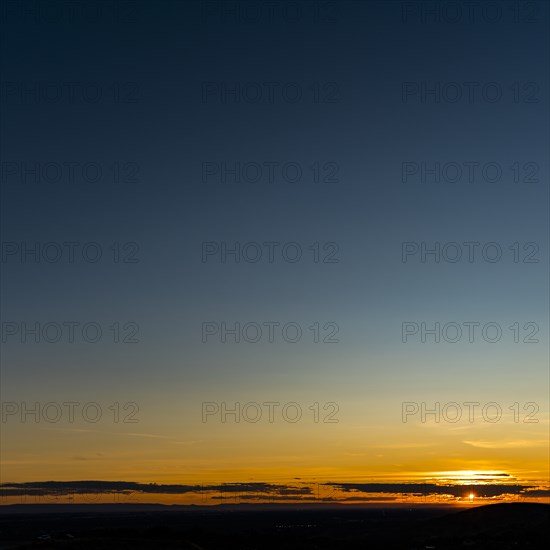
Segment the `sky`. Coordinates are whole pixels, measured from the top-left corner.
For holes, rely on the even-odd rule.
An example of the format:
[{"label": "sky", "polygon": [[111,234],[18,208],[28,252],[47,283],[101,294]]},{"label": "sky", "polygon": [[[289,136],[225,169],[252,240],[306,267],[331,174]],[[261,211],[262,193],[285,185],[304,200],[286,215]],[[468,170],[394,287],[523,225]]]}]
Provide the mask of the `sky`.
[{"label": "sky", "polygon": [[549,9],[548,2],[486,2],[360,1],[233,1],[7,2],[2,3],[0,103],[1,262],[2,504],[45,495],[130,494],[143,501],[216,503],[219,490],[246,499],[400,500],[399,493],[422,502],[417,484],[425,484],[425,494],[455,502],[497,498],[548,499],[549,295],[548,291]]}]

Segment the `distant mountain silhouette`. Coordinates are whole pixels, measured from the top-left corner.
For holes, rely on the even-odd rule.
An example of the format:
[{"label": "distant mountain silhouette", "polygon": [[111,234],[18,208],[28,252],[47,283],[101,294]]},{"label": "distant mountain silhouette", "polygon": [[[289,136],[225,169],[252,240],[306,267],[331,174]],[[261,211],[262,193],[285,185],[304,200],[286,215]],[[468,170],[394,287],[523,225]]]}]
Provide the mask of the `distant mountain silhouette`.
[{"label": "distant mountain silhouette", "polygon": [[550,505],[533,503],[501,503],[476,507],[427,521],[430,527],[447,534],[451,533],[462,534],[473,534],[495,530],[514,529],[522,528],[529,529],[534,529],[542,525],[549,527],[550,515]]},{"label": "distant mountain silhouette", "polygon": [[550,505],[531,503],[502,503],[481,506],[426,520],[414,526],[415,540],[423,540],[427,546],[434,546],[438,548],[458,548],[460,544],[474,548],[490,549],[495,548],[544,548],[548,540],[550,531]]},{"label": "distant mountain silhouette", "polygon": [[550,516],[550,505],[522,503],[489,505],[463,510],[450,507],[417,507],[393,506],[378,508],[351,506],[298,508],[289,506],[263,507],[234,506],[202,507],[139,505],[86,505],[74,506],[52,505],[45,513],[32,506],[5,507],[0,517],[0,549],[26,550],[60,548],[67,550],[119,550],[126,547],[135,550],[154,550],[213,549],[236,550],[261,548],[265,550],[364,550],[368,548],[382,548],[386,550],[518,550],[527,549],[538,550],[547,547]]}]

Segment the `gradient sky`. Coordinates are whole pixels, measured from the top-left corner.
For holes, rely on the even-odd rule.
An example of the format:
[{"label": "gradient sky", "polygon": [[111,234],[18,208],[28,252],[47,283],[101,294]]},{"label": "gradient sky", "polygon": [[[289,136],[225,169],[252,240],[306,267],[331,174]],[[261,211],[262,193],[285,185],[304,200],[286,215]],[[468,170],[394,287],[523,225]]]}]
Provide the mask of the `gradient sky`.
[{"label": "gradient sky", "polygon": [[[442,481],[459,472],[504,473],[540,487],[548,484],[548,296],[549,3],[503,1],[500,18],[488,20],[487,3],[468,16],[465,2],[438,2],[436,15],[429,15],[433,2],[278,2],[164,2],[81,3],[51,2],[60,11],[23,10],[34,2],[6,3],[2,9],[1,143],[2,225],[2,401],[18,408],[2,420],[2,482],[98,480],[191,484],[305,481],[339,483]],[[276,332],[274,342],[222,342],[219,333],[202,342],[202,323],[271,322],[300,324],[302,340],[289,344]],[[503,330],[501,341],[489,343],[480,336],[452,343],[414,336],[402,342],[402,323],[497,323]],[[294,424],[279,415],[253,423],[213,414],[203,422],[202,403],[265,403],[299,403],[304,417]],[[502,169],[500,181],[490,182],[476,169],[474,181],[403,177],[403,163],[434,168],[435,163],[494,163]],[[76,328],[75,343],[21,340],[20,327],[68,322],[100,324],[104,333],[98,343],[85,342]],[[209,166],[296,162],[304,172],[300,181],[290,182],[276,168],[274,180],[240,181],[203,172]],[[21,419],[22,404],[71,402],[100,404],[104,416],[94,424],[77,411],[75,422]],[[481,242],[473,262],[421,261],[419,253],[402,262],[402,243]],[[425,403],[480,402],[473,423],[465,416],[456,423],[415,415],[402,422],[402,402]],[[215,253],[201,261],[204,243],[279,243],[273,261],[238,262]],[[73,264],[65,251],[58,262],[22,260],[21,248],[48,243],[79,242]],[[464,97],[456,102],[415,92],[403,98],[404,84],[464,90]],[[312,243],[337,243],[336,263],[313,262]],[[338,343],[313,342],[312,324],[336,323]],[[137,343],[114,343],[112,324],[136,323]],[[137,403],[136,423],[113,422],[112,404]],[[314,422],[311,404],[337,403],[336,423]],[[291,264],[278,251],[288,241],[301,244],[303,259]],[[504,253],[497,263],[484,260],[479,250],[487,242],[497,242]],[[22,175],[20,169],[64,166],[61,177]],[[81,259],[82,243],[98,243],[104,255],[95,263]],[[484,421],[480,407],[491,401],[503,408],[501,421]],[[273,82],[273,100],[245,101],[259,85],[264,93]],[[133,243],[120,256],[138,262],[114,262],[113,243]],[[98,182],[81,175],[86,162],[102,168]],[[279,91],[290,82],[303,96],[291,103]],[[324,176],[337,165],[332,181],[312,181],[316,162]],[[219,89],[238,85],[248,96],[221,96]],[[535,423],[525,423],[525,403],[536,403]],[[482,92],[499,88],[503,97],[491,103]],[[450,3],[463,10],[455,22],[448,22]],[[538,342],[522,342],[536,325]],[[508,327],[519,322],[520,343]],[[520,247],[520,262],[514,262],[513,243]],[[71,181],[66,163],[78,163]],[[518,402],[519,422],[509,407]]]}]

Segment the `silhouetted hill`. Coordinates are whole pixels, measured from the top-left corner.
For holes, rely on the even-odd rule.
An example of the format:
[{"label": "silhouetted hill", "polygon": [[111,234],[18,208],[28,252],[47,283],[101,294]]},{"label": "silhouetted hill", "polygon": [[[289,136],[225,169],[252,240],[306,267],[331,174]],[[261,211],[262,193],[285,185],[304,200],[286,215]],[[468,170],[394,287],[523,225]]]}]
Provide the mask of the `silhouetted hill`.
[{"label": "silhouetted hill", "polygon": [[140,505],[134,506],[84,505],[61,507],[56,514],[51,505],[48,513],[38,513],[30,507],[18,506],[14,514],[4,509],[0,515],[0,550],[15,549],[118,550],[122,549],[143,550],[201,549],[210,550],[296,550],[300,549],[317,550],[363,550],[374,548],[389,550],[425,550],[430,547],[439,550],[541,550],[547,547],[550,515],[550,505],[520,503],[516,504],[496,504],[464,510],[430,506],[372,508],[339,506],[299,509],[292,507],[255,507],[223,506],[211,508],[168,506],[161,509]]},{"label": "silhouetted hill", "polygon": [[460,544],[477,548],[541,548],[546,547],[544,541],[548,542],[550,531],[550,505],[531,503],[502,503],[476,507],[446,515],[442,517],[430,519],[415,527],[417,540],[430,540],[436,547],[453,548]]},{"label": "silhouetted hill", "polygon": [[544,525],[549,526],[550,516],[550,506],[545,504],[525,503],[502,503],[475,507],[432,520],[428,522],[436,529],[442,533],[475,534],[482,532],[498,531],[510,529],[534,529]]}]

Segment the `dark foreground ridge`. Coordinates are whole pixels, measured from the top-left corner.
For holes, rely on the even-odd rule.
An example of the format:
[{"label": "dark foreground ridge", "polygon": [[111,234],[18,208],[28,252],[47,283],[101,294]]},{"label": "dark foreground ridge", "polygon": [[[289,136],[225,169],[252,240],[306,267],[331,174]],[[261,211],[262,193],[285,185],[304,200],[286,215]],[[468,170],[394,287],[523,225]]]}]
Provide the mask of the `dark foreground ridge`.
[{"label": "dark foreground ridge", "polygon": [[396,506],[383,508],[377,507],[321,506],[306,508],[281,505],[254,506],[224,505],[214,507],[145,505],[25,505],[3,506],[0,511],[0,550],[17,549],[117,550],[122,549],[149,550],[184,550],[323,549],[449,549],[542,549],[547,547],[550,522],[550,505],[542,504],[514,503],[488,505],[459,511],[455,508],[420,506],[414,507]]}]

